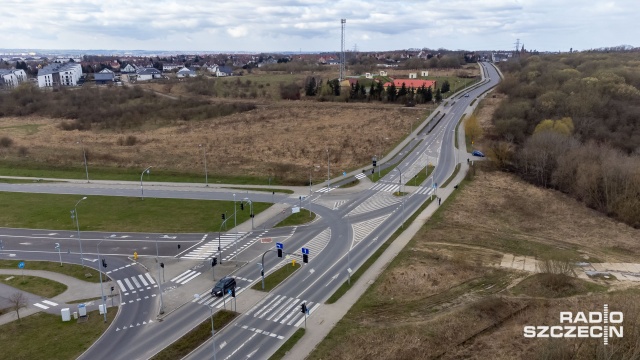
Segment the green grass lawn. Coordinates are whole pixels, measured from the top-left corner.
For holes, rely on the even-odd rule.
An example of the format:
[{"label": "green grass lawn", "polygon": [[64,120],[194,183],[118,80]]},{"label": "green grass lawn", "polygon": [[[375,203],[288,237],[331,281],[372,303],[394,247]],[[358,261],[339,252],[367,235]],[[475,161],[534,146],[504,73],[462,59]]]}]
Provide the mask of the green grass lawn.
[{"label": "green grass lawn", "polygon": [[435,167],[433,166],[427,166],[420,171],[412,179],[411,178],[407,184],[407,185],[418,186],[423,182],[430,176],[433,171]]},{"label": "green grass lawn", "polygon": [[300,212],[292,214],[274,226],[275,227],[279,227],[292,226],[301,225],[312,221],[316,218],[316,214],[306,209],[300,209]]},{"label": "green grass lawn", "polygon": [[[173,343],[151,358],[154,360],[167,360],[180,359],[184,357],[203,343],[211,338],[211,320],[209,316],[208,318],[189,332]],[[237,317],[238,313],[226,310],[220,310],[213,315],[214,324],[214,328],[216,332],[221,329]],[[204,307],[202,311],[206,311]]]},{"label": "green grass lawn", "polygon": [[[90,196],[78,205],[80,231],[98,231],[175,232],[204,232],[219,231],[222,220],[220,215],[225,212],[228,218],[234,215],[234,201],[191,200],[179,199],[139,198],[111,196]],[[0,226],[7,227],[45,229],[76,230],[75,224],[70,217],[70,211],[83,196],[77,195],[15,193],[5,192],[0,194],[0,208],[12,210],[0,212]],[[249,208],[241,209],[237,204],[237,224],[249,219]],[[258,214],[269,207],[269,203],[253,203],[254,213]]]},{"label": "green grass lawn", "polygon": [[[59,262],[35,261],[25,261],[25,270],[42,270],[55,272],[67,275],[75,278],[81,280],[94,283],[99,283],[100,280],[98,271],[90,268],[79,265],[64,263],[61,267]],[[23,260],[0,260],[0,268],[7,269],[18,269],[18,263]]]},{"label": "green grass lawn", "polygon": [[55,181],[38,180],[30,179],[20,179],[4,178],[0,178],[0,183],[48,183],[57,182]]},{"label": "green grass lawn", "polygon": [[107,311],[107,323],[104,323],[103,316],[96,311],[88,312],[88,322],[78,323],[74,320],[62,322],[60,316],[41,312],[0,326],[0,344],[2,344],[2,358],[9,359],[75,359],[91,346],[107,328],[113,320],[117,312],[114,308]]},{"label": "green grass lawn", "polygon": [[251,289],[258,290],[268,292],[270,291],[300,268],[301,266],[297,261],[300,259],[296,259],[296,263],[294,267],[290,262],[285,265],[281,268],[272,273],[265,278],[265,287],[266,288],[262,289],[262,280],[258,281]]},{"label": "green grass lawn", "polygon": [[223,188],[230,189],[234,189],[242,191],[254,191],[282,193],[291,194],[295,192],[293,190],[285,189],[264,188],[239,188],[229,187],[225,187]]},{"label": "green grass lawn", "polygon": [[461,164],[456,164],[456,166],[453,173],[452,174],[440,187],[443,188],[447,186],[456,176],[460,169]]},{"label": "green grass lawn", "polygon": [[339,188],[348,188],[356,186],[361,182],[357,179],[354,179],[354,180],[339,186]]},{"label": "green grass lawn", "polygon": [[[34,276],[24,275],[2,275],[0,278],[0,282],[18,289],[46,298],[52,298],[62,293],[67,290],[67,285],[48,279]],[[8,278],[12,279],[7,280]]]},{"label": "green grass lawn", "polygon": [[[0,175],[42,178],[71,179],[86,179],[86,175],[84,166],[51,166],[43,163],[27,162],[14,162],[4,161],[0,163]],[[112,180],[135,181],[139,182],[141,174],[144,169],[101,167],[89,166],[89,180]],[[204,173],[182,173],[174,171],[169,171],[157,170],[152,168],[150,175],[144,175],[144,181],[165,182],[179,182],[202,183],[204,186],[205,180]],[[283,185],[278,178],[273,178],[269,181],[269,177],[230,176],[226,176],[209,173],[208,178],[208,184],[228,184],[251,185]]]},{"label": "green grass lawn", "polygon": [[280,360],[285,356],[287,352],[291,350],[300,339],[305,334],[306,330],[305,328],[299,328],[268,360]]}]

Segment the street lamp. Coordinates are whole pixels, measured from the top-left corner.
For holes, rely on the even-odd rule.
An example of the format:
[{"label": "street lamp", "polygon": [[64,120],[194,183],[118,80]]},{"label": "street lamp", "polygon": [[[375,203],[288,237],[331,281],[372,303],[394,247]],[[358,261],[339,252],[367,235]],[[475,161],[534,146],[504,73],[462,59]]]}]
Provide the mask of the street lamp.
[{"label": "street lamp", "polygon": [[[216,349],[214,333],[215,334],[214,328],[213,313],[213,306],[209,306],[207,305],[210,311],[211,325],[212,331],[212,343],[213,355],[213,359],[216,360]],[[195,298],[199,300],[200,296],[199,294],[194,294]]]},{"label": "street lamp", "polygon": [[204,161],[205,175],[205,179],[206,187],[208,187],[208,175],[207,168],[206,151],[206,146],[203,147],[202,144],[199,144],[199,147],[202,147],[204,152]]},{"label": "street lamp", "polygon": [[161,269],[159,261],[159,260],[158,239],[156,237],[156,250],[157,252],[156,261],[158,268],[158,281],[160,296],[160,314],[164,314],[164,309],[162,293],[162,283],[160,275],[160,269]]},{"label": "street lamp", "polygon": [[327,188],[329,191],[330,187],[330,165],[329,152],[329,148],[327,147],[326,151],[327,151],[328,169],[328,179]]},{"label": "street lamp", "polygon": [[246,198],[244,198],[243,201],[245,201],[249,203],[250,207],[250,214],[252,225],[252,230],[254,230],[254,215],[253,211],[252,202],[250,199]]},{"label": "street lamp", "polygon": [[89,182],[88,170],[86,154],[84,144],[80,141],[75,143],[79,143],[82,145],[83,155],[84,162],[86,175],[87,181],[88,184]]},{"label": "street lamp", "polygon": [[83,255],[82,246],[79,229],[79,221],[77,209],[78,204],[82,201],[87,199],[87,197],[84,197],[78,201],[75,205],[73,210],[71,212],[71,218],[74,219],[75,217],[75,221],[77,226],[77,235],[79,242],[81,257],[81,263],[84,268],[84,262]]},{"label": "street lamp", "polygon": [[235,240],[235,249],[236,249],[235,253],[235,257],[236,267],[238,266],[237,260],[238,250],[237,245],[238,237],[237,222],[237,218],[236,199],[236,195],[234,192],[233,196],[234,200],[234,227],[236,231]]},{"label": "street lamp", "polygon": [[401,192],[402,186],[402,173],[398,166],[394,169],[396,170],[400,173],[399,182],[399,190],[400,196],[403,196],[402,201],[402,228],[404,228],[404,196],[402,190]]},{"label": "street lamp", "polygon": [[141,174],[140,185],[141,183],[141,199],[144,200],[143,187],[143,176],[145,173],[149,174],[150,172],[150,168],[152,168],[152,166],[150,166],[146,168]]},{"label": "street lamp", "polygon": [[102,272],[100,268],[101,264],[102,266],[102,261],[100,253],[99,247],[102,241],[104,241],[104,237],[97,245],[98,259],[98,270],[100,277],[101,297],[102,304],[103,308],[104,320],[105,324],[107,322],[106,307],[104,295],[104,290],[102,280]]}]

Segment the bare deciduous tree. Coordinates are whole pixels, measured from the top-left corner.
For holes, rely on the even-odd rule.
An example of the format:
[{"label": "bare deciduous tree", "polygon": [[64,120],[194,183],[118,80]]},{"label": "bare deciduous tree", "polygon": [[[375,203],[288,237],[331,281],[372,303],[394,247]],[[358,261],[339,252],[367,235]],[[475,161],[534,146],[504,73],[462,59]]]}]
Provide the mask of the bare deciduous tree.
[{"label": "bare deciduous tree", "polygon": [[16,312],[19,321],[21,321],[19,313],[19,310],[27,307],[27,297],[21,292],[16,292],[9,297],[9,300],[11,304],[11,308],[13,308]]}]

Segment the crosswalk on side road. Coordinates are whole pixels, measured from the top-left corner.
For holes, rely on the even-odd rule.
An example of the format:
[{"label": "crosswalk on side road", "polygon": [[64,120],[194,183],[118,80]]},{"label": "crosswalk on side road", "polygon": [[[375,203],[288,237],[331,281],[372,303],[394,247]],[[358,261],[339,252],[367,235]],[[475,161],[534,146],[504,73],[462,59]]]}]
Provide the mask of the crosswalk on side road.
[{"label": "crosswalk on side road", "polygon": [[315,303],[308,300],[280,295],[274,295],[272,294],[260,303],[247,312],[245,316],[251,316],[257,318],[291,326],[299,327],[304,321],[305,316],[300,309],[300,304],[305,303],[308,310],[308,315],[310,315],[320,307],[320,303]]},{"label": "crosswalk on side road", "polygon": [[183,285],[192,280],[201,274],[201,272],[197,272],[192,270],[188,270],[170,280],[173,282]]},{"label": "crosswalk on side road", "polygon": [[400,186],[397,184],[382,183],[378,183],[370,188],[372,190],[376,191],[393,192],[391,193],[396,192],[399,190]]},{"label": "crosswalk on side road", "polygon": [[35,306],[44,310],[49,309],[49,307],[54,307],[58,305],[58,304],[48,300],[41,300],[40,302],[32,304]]},{"label": "crosswalk on side road", "polygon": [[132,293],[136,293],[139,291],[149,290],[158,286],[154,280],[149,273],[145,273],[144,276],[141,274],[134,276],[116,280],[116,282],[124,295],[128,295],[130,291]]},{"label": "crosswalk on side road", "polygon": [[315,191],[317,193],[326,193],[331,191],[335,189],[336,188],[330,188],[324,187],[320,189]]},{"label": "crosswalk on side road", "polygon": [[235,233],[224,233],[219,236],[215,235],[207,242],[179,257],[186,259],[199,260],[205,260],[214,257],[218,252],[218,246],[220,246],[223,250],[234,243],[236,240],[239,241],[243,240],[249,233],[245,232],[238,232],[237,234]]}]

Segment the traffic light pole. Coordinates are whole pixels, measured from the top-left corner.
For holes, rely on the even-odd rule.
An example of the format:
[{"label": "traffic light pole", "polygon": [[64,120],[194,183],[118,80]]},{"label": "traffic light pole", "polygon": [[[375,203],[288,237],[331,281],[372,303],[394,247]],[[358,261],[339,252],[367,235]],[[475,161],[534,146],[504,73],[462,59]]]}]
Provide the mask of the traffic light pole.
[{"label": "traffic light pole", "polygon": [[[277,250],[270,249],[268,250],[267,250],[263,253],[261,262],[262,270],[261,268],[262,284],[262,290],[264,290],[265,286],[264,264],[264,256],[269,252],[273,252]],[[304,256],[296,253],[287,253],[283,251],[283,254],[295,256],[302,258],[304,261]]]}]

